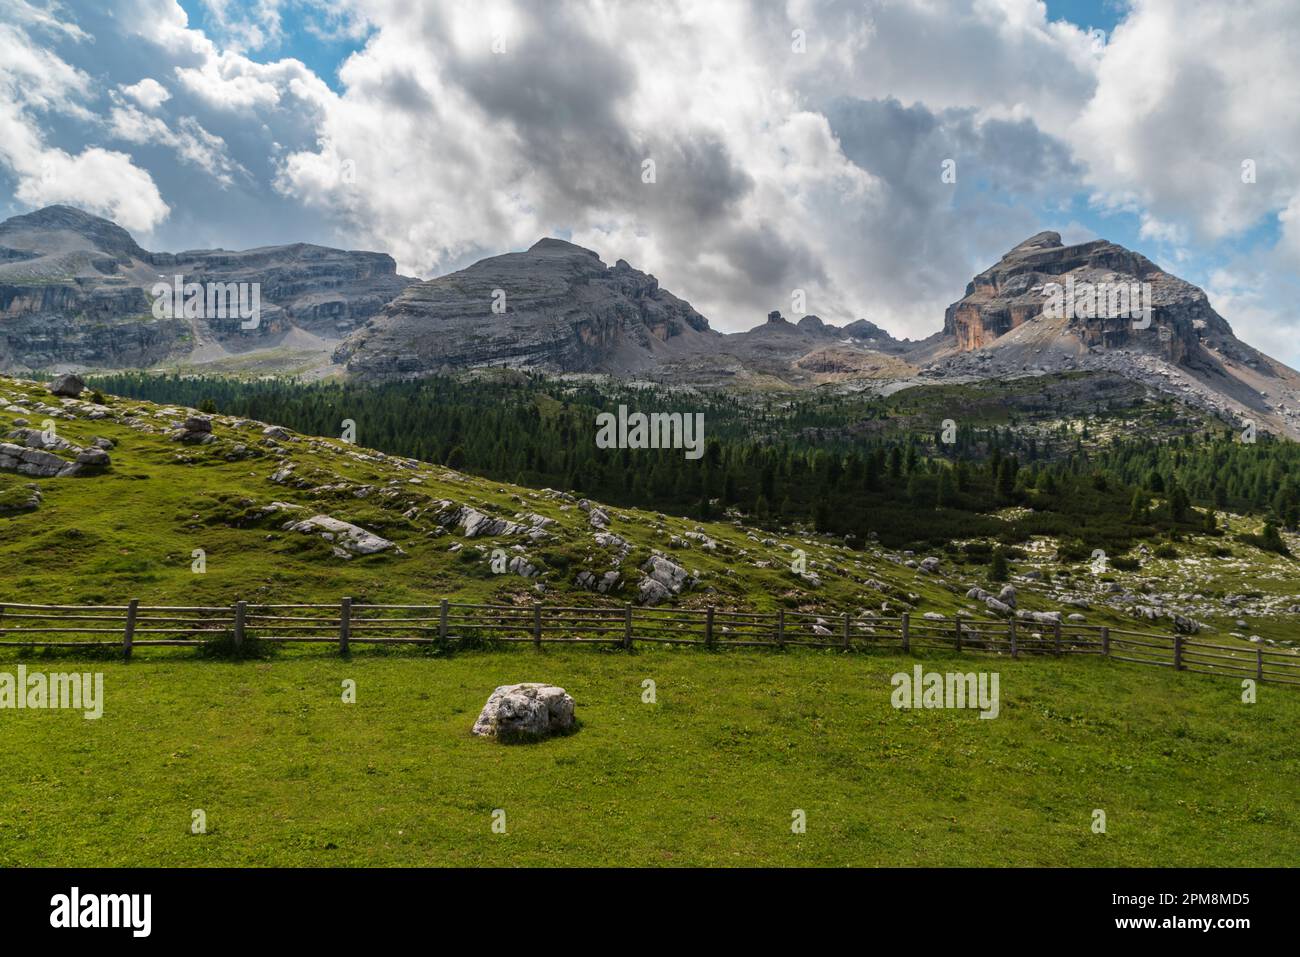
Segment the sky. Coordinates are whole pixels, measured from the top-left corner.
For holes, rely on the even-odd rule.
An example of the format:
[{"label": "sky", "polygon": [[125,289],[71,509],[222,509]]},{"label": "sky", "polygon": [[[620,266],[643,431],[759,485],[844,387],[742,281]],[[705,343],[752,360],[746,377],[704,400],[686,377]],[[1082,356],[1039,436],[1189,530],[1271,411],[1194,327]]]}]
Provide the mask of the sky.
[{"label": "sky", "polygon": [[901,338],[931,335],[971,278],[1029,235],[1052,228],[1070,242],[1109,238],[1202,287],[1243,339],[1300,367],[1300,317],[1295,310],[1300,254],[1300,3],[1278,0],[785,0],[0,0],[0,218],[61,201],[116,220],[149,249],[235,248],[298,241],[391,252],[403,273],[427,279],[555,235],[645,270],[727,332],[752,327],[774,309],[796,318],[795,297],[830,323],[867,317]]}]

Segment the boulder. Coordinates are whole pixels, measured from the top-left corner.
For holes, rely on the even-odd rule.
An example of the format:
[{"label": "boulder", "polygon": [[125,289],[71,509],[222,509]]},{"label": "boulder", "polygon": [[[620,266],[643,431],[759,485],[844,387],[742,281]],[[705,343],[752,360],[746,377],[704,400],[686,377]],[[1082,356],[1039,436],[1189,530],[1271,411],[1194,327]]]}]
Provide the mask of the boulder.
[{"label": "boulder", "polygon": [[677,595],[692,582],[690,577],[684,568],[659,553],[653,553],[641,567],[642,571],[673,594]]},{"label": "boulder", "polygon": [[599,577],[591,571],[583,570],[576,575],[574,584],[583,589],[606,594],[617,588],[621,578],[620,572],[613,570],[606,572]]},{"label": "boulder", "polygon": [[653,578],[646,578],[641,581],[639,588],[639,596],[641,604],[649,606],[656,605],[672,596],[672,592],[660,582]]},{"label": "boulder", "polygon": [[91,469],[101,469],[106,468],[112,463],[107,451],[97,447],[83,449],[76,457],[76,463]]},{"label": "boulder", "polygon": [[212,432],[212,421],[210,417],[201,415],[195,415],[187,418],[181,427],[187,432],[208,433]]},{"label": "boulder", "polygon": [[541,683],[521,683],[497,687],[487,701],[472,729],[473,735],[493,737],[503,740],[534,740],[557,734],[567,733],[575,729],[575,700],[562,688]]},{"label": "boulder", "polygon": [[36,478],[67,477],[77,474],[81,468],[78,464],[69,462],[50,452],[0,442],[0,470],[10,470]]},{"label": "boulder", "polygon": [[1002,587],[997,597],[999,600],[1014,609],[1017,603],[1017,593],[1015,587],[1009,584]]},{"label": "boulder", "polygon": [[77,375],[70,373],[65,373],[58,376],[46,386],[53,395],[79,398],[86,387],[83,380]]}]

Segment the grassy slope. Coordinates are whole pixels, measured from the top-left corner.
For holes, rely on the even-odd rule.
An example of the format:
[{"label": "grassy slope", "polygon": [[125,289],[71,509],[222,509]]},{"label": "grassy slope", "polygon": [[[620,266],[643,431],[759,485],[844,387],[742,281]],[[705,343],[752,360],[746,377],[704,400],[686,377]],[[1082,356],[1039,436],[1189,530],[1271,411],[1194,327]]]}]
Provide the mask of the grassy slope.
[{"label": "grassy slope", "polygon": [[[300,437],[282,444],[282,459],[262,444],[261,423],[235,427],[231,418],[215,418],[219,442],[206,446],[181,445],[166,434],[186,413],[135,400],[110,399],[111,418],[88,421],[89,403],[68,405],[77,418],[56,421],[59,435],[81,446],[100,435],[116,442],[111,471],[92,478],[37,480],[44,499],[40,510],[0,518],[5,533],[0,541],[1,601],[119,603],[130,596],[161,603],[224,603],[235,600],[336,601],[344,595],[384,602],[425,602],[448,596],[465,600],[537,600],[532,583],[512,575],[490,575],[487,559],[470,563],[449,551],[452,544],[512,547],[521,539],[471,540],[440,532],[431,517],[439,500],[453,500],[508,519],[523,511],[555,519],[552,541],[527,548],[529,558],[548,560],[552,571],[543,579],[551,593],[575,591],[565,599],[589,597],[570,584],[580,567],[600,573],[617,566],[614,554],[595,545],[585,512],[563,497],[459,474],[441,467],[388,457],[335,440]],[[620,568],[633,584],[652,547],[664,550],[701,578],[701,586],[683,598],[684,605],[722,604],[771,610],[781,598],[791,607],[878,608],[883,601],[909,600],[917,610],[953,611],[965,591],[887,560],[883,552],[854,553],[824,537],[789,537],[767,547],[736,523],[703,523],[631,509],[611,511],[611,530],[635,546]],[[320,538],[281,530],[286,518],[249,519],[253,511],[274,501],[299,503],[393,539],[406,552],[340,560]],[[21,417],[38,429],[44,416],[36,406],[52,398],[37,385],[0,379],[0,397],[29,410],[26,414],[0,412],[0,432]],[[823,585],[816,589],[789,571],[791,546],[804,548]],[[720,544],[716,551],[670,545],[698,527]],[[312,489],[273,483],[270,476],[289,462]],[[33,481],[10,473],[0,473],[0,494]],[[224,456],[240,443],[261,455],[231,463]],[[192,550],[206,551],[206,574],[191,573]],[[353,493],[367,485],[377,490],[361,499]],[[424,512],[412,519],[402,517],[412,506]],[[631,600],[634,586],[612,600]],[[133,417],[149,432],[121,421]],[[886,590],[862,584],[872,578]],[[1048,608],[1030,597],[1028,607]]]},{"label": "grassy slope", "polygon": [[[156,659],[87,665],[105,671],[106,709],[98,722],[70,712],[6,713],[6,773],[0,780],[0,866],[31,865],[823,864],[928,865],[1283,865],[1295,863],[1300,747],[1294,737],[1300,694],[1266,686],[1257,705],[1242,704],[1234,683],[1090,659],[1020,662],[931,657],[931,669],[997,668],[1001,676],[1001,716],[983,721],[972,711],[897,711],[890,706],[890,676],[917,659],[805,651],[784,654],[653,649],[629,655],[580,649],[530,649],[437,659],[365,653],[346,661],[324,655],[240,663]],[[537,745],[503,746],[470,737],[468,730],[489,688],[526,677],[560,683],[576,696],[582,731]],[[206,811],[209,834],[188,833],[194,808]],[[340,702],[341,681],[357,681],[357,704]],[[506,810],[507,835],[489,829],[494,808]],[[789,831],[794,808],[807,813],[807,834]],[[645,677],[657,682],[657,704],[640,701]],[[1107,834],[1091,833],[1096,808],[1107,811]]]},{"label": "grassy slope", "polygon": [[[264,444],[260,425],[217,416],[213,446],[182,445],[167,436],[186,411],[110,396],[107,419],[89,420],[90,403],[65,403],[67,419],[55,419],[60,435],[81,446],[102,435],[116,442],[111,471],[92,478],[36,480],[45,499],[38,511],[0,516],[0,601],[122,603],[130,596],[157,603],[226,603],[234,601],[336,601],[347,593],[361,600],[424,603],[443,597],[507,602],[538,600],[533,583],[512,575],[491,575],[486,557],[468,561],[472,546],[513,548],[521,539],[473,540],[460,558],[449,550],[460,535],[442,533],[432,517],[441,499],[467,504],[505,519],[531,511],[556,520],[551,541],[526,547],[527,557],[550,568],[542,579],[552,599],[608,602],[572,588],[577,571],[621,568],[626,586],[612,601],[630,601],[651,548],[665,551],[702,579],[699,588],[680,599],[684,606],[714,604],[771,611],[778,603],[807,610],[877,609],[985,613],[963,595],[971,584],[986,584],[982,565],[961,566],[945,555],[940,579],[903,566],[901,556],[876,548],[854,553],[826,537],[787,535],[775,540],[733,522],[703,523],[636,510],[613,510],[611,530],[634,546],[620,567],[612,551],[596,546],[584,513],[565,497],[462,475],[437,466],[389,457],[334,440],[296,436],[274,448]],[[256,517],[254,512],[274,501],[292,502],[360,525],[397,542],[405,553],[339,560],[321,538],[283,531],[286,516]],[[1270,594],[1300,595],[1299,565],[1238,546],[1244,557],[1232,571]],[[0,378],[0,435],[20,417],[39,429],[53,400],[38,384]],[[823,584],[815,588],[789,570],[791,547],[802,548]],[[1046,611],[1060,608],[1036,585],[1021,581],[1021,607]],[[1297,638],[1287,620],[1252,621],[1251,632],[1278,639]],[[0,473],[0,501],[34,480],[8,473]],[[1086,614],[1089,624],[1135,624],[1098,606]],[[706,551],[683,537],[697,527],[720,544],[716,551]],[[305,488],[273,483],[270,476],[288,463]],[[206,574],[191,572],[193,549],[206,552]],[[256,454],[235,462],[226,458],[240,444]],[[1207,553],[1216,541],[1179,547],[1190,554]],[[1075,580],[1091,581],[1086,563],[1074,566]],[[26,413],[2,411],[9,402]]]}]

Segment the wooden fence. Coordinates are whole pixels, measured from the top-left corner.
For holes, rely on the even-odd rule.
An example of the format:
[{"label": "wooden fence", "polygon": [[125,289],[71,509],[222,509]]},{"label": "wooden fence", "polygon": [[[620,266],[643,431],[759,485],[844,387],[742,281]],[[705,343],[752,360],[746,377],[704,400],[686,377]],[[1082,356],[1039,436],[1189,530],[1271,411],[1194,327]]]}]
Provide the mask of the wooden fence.
[{"label": "wooden fence", "polygon": [[814,647],[853,650],[894,647],[906,653],[931,646],[967,652],[1020,655],[1096,654],[1122,661],[1200,673],[1300,685],[1300,655],[1273,649],[1215,644],[1192,638],[1073,623],[910,616],[875,617],[788,612],[752,613],[716,609],[662,609],[627,606],[584,607],[470,604],[443,600],[434,605],[368,604],[345,598],[336,604],[257,604],[240,601],[231,606],[147,606],[136,600],[116,606],[0,604],[0,646],[120,648],[127,660],[135,647],[198,646],[214,640],[228,641],[237,654],[246,642],[335,644],[345,655],[352,644],[443,644],[468,640],[612,645],[631,650],[637,641],[707,647]]}]

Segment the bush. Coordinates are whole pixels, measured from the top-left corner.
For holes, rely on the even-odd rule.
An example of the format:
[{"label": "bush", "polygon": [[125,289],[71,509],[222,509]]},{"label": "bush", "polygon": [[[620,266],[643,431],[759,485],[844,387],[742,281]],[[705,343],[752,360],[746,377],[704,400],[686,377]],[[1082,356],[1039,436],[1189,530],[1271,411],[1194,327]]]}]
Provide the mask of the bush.
[{"label": "bush", "polygon": [[238,650],[235,646],[233,630],[227,629],[204,640],[196,649],[196,655],[201,658],[225,658],[239,660],[265,659],[271,657],[276,650],[274,643],[264,641],[254,636],[245,635]]}]

